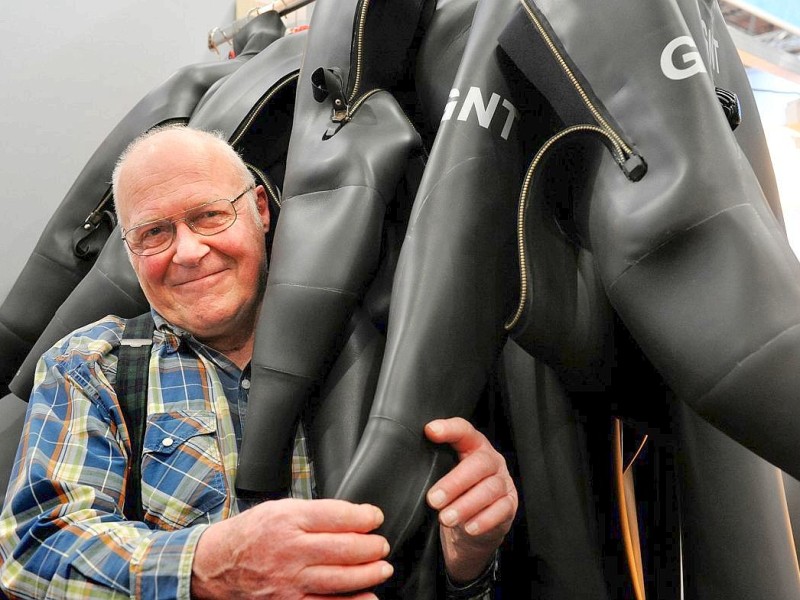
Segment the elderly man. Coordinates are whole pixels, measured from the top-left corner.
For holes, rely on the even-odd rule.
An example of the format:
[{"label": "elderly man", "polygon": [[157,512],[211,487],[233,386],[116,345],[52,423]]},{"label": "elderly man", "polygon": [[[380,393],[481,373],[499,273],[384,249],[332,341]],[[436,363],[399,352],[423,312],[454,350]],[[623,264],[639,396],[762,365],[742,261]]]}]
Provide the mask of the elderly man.
[{"label": "elderly man", "polygon": [[[392,575],[387,540],[373,532],[384,519],[379,508],[328,499],[306,499],[312,474],[306,460],[302,427],[297,433],[294,497],[251,505],[236,497],[233,484],[246,409],[249,365],[266,276],[265,234],[270,226],[266,195],[228,143],[209,133],[174,127],[151,132],[134,141],[120,159],[112,179],[118,214],[134,271],[151,306],[155,329],[149,367],[146,428],[141,459],[142,521],[131,521],[122,513],[131,484],[127,477],[132,442],[115,390],[118,352],[126,321],[112,315],[73,333],[44,355],[40,361],[18,458],[0,520],[1,586],[12,597],[57,597],[230,598],[234,597],[309,598],[320,595],[371,598],[364,590],[380,585]],[[457,466],[431,489],[428,502],[439,511],[443,556],[450,583],[458,598],[485,597],[485,585],[470,586],[483,580],[517,510],[517,494],[503,459],[482,435],[462,418],[430,422],[425,433],[434,442],[451,444],[461,457]]]}]

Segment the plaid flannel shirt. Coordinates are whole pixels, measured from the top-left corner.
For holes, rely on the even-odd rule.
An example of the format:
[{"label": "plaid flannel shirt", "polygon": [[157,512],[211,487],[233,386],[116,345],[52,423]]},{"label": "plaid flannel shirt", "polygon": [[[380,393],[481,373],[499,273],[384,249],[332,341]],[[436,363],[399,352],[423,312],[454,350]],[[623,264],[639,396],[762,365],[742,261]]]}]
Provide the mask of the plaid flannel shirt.
[{"label": "plaid flannel shirt", "polygon": [[[15,598],[189,598],[192,559],[198,538],[208,524],[227,518],[247,507],[237,502],[234,485],[248,385],[240,385],[240,372],[232,362],[167,323],[154,313],[157,324],[149,369],[148,416],[142,460],[142,494],[145,522],[128,522],[122,514],[130,442],[114,390],[118,349],[125,321],[112,315],[64,339],[40,359],[23,434],[0,521],[0,585]],[[312,478],[301,433],[296,440],[294,463],[294,496],[310,497]]]}]

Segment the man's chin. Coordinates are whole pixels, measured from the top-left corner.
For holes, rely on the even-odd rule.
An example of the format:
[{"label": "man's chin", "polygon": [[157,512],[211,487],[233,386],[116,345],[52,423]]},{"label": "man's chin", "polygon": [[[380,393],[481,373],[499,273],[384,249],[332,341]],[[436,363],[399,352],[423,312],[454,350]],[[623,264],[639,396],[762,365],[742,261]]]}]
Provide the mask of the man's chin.
[{"label": "man's chin", "polygon": [[220,339],[241,336],[244,331],[252,332],[255,326],[255,316],[248,316],[248,311],[241,309],[235,310],[231,309],[221,310],[197,310],[202,303],[187,305],[181,313],[176,313],[174,320],[164,316],[173,324],[190,333],[197,339],[205,343]]}]

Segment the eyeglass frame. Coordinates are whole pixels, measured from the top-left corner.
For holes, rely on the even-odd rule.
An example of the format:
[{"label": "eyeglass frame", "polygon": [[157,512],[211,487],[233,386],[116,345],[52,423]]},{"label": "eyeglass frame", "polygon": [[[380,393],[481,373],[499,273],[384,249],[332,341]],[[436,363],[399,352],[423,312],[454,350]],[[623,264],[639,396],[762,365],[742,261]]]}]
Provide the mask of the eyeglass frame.
[{"label": "eyeglass frame", "polygon": [[[256,188],[256,184],[251,184],[242,192],[233,199],[220,198],[202,203],[171,215],[142,223],[121,232],[121,236],[132,253],[138,256],[151,256],[159,254],[169,249],[173,244],[176,238],[177,229],[175,225],[178,221],[183,221],[192,232],[205,237],[210,237],[216,235],[225,231],[234,225],[238,218],[238,212],[234,203]],[[193,225],[186,221],[189,213],[221,201],[229,202],[234,212],[234,216],[230,223],[221,229],[212,233],[203,233],[194,229]],[[148,253],[140,253],[135,250],[126,236],[132,231],[158,222],[168,222],[171,229],[171,238],[168,244],[163,248],[154,252]]]}]

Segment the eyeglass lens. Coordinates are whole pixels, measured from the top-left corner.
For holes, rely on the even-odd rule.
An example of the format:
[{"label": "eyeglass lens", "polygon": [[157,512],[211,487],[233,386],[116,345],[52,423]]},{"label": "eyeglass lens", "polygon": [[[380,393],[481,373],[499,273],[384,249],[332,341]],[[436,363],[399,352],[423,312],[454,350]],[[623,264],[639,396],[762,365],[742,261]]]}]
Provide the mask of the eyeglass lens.
[{"label": "eyeglass lens", "polygon": [[141,254],[153,254],[164,250],[171,245],[175,235],[176,223],[183,220],[192,231],[199,234],[209,236],[220,232],[232,225],[236,218],[236,212],[231,200],[221,199],[188,210],[182,217],[156,221],[133,228],[125,234],[125,238],[134,253]]}]

